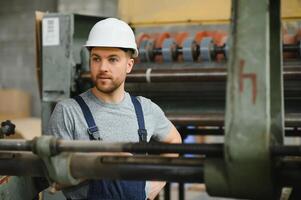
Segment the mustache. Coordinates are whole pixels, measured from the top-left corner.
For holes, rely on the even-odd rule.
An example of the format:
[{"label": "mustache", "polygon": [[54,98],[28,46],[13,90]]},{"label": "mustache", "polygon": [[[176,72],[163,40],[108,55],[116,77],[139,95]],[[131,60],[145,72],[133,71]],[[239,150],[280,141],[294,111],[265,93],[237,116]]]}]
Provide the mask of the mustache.
[{"label": "mustache", "polygon": [[112,76],[110,74],[106,73],[100,73],[96,75],[97,80],[98,79],[107,78],[112,78]]}]

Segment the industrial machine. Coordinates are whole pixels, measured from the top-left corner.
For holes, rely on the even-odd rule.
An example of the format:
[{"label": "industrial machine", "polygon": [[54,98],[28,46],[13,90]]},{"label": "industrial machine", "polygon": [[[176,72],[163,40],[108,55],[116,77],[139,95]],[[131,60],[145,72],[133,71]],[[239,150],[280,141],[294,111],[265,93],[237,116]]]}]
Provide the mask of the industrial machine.
[{"label": "industrial machine", "polygon": [[[203,136],[193,144],[160,144],[156,143],[138,144],[102,144],[96,141],[63,141],[46,135],[31,141],[19,140],[0,140],[0,174],[5,175],[24,176],[14,178],[31,188],[23,192],[29,195],[27,199],[36,197],[37,192],[42,190],[41,180],[31,177],[46,177],[50,185],[55,186],[56,183],[77,185],[82,178],[93,179],[106,178],[136,180],[162,180],[185,183],[205,183],[208,194],[215,196],[250,199],[278,199],[285,194],[285,187],[290,189],[290,199],[300,199],[300,143],[285,145],[284,140],[289,137],[300,137],[301,131],[301,28],[292,29],[281,26],[280,1],[264,0],[245,1],[241,0],[233,0],[231,24],[186,25],[168,26],[154,28],[139,26],[134,27],[138,42],[140,55],[134,70],[127,78],[126,90],[135,95],[142,95],[148,97],[161,106],[169,118],[178,128],[184,139],[189,135]],[[38,59],[42,104],[42,121],[44,129],[55,103],[62,99],[71,97],[84,91],[91,86],[87,49],[82,47],[93,24],[102,18],[72,14],[48,13],[42,16],[38,28],[38,42]],[[131,157],[115,156],[98,156],[89,152],[99,152],[168,153],[193,154],[193,157],[170,158],[157,156],[136,155]],[[216,135],[223,139],[219,143],[206,143],[207,135]],[[0,186],[0,195],[6,200],[14,195],[4,193],[3,186]],[[301,22],[295,21],[299,28]]]}]

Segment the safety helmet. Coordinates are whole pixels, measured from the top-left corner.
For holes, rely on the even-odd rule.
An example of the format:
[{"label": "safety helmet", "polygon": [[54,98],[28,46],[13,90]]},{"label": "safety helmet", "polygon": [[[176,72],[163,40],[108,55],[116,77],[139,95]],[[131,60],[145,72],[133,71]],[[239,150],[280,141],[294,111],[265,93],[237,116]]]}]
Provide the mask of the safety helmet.
[{"label": "safety helmet", "polygon": [[129,25],[123,21],[120,20],[115,18],[107,18],[96,23],[92,28],[89,34],[89,36],[85,46],[88,47],[108,47],[127,48],[132,49],[134,52],[133,57],[137,57],[138,55],[138,51],[133,31]]}]

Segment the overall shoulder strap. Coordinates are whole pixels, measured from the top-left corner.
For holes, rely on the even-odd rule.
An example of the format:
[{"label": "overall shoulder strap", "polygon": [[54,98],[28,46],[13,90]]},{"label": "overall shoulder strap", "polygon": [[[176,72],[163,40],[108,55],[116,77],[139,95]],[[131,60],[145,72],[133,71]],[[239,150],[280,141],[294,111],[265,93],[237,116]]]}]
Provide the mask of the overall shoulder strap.
[{"label": "overall shoulder strap", "polygon": [[83,113],[85,119],[88,126],[87,132],[88,132],[90,140],[100,140],[99,130],[95,123],[94,119],[90,110],[88,106],[85,102],[82,97],[78,95],[79,96],[75,96],[74,98],[79,105]]},{"label": "overall shoulder strap", "polygon": [[147,130],[145,128],[145,124],[143,112],[141,104],[135,96],[131,96],[131,99],[134,106],[137,119],[138,123],[138,129],[139,141],[142,142],[147,142]]}]

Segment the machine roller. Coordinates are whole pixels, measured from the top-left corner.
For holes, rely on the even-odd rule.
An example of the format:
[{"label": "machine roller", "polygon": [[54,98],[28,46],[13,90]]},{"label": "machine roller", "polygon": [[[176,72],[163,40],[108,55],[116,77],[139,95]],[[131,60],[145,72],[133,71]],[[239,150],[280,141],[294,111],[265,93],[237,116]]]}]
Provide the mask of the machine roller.
[{"label": "machine roller", "polygon": [[[150,35],[144,34],[142,36],[138,36],[139,46],[139,50],[140,54],[139,59],[140,62],[154,62],[156,61],[155,57],[158,55],[162,56],[162,62],[178,62],[181,55],[183,58],[181,62],[203,62],[207,63],[211,62],[215,62],[219,60],[227,60],[229,56],[229,48],[228,39],[227,35],[218,32],[202,31],[204,32],[199,32],[193,37],[184,37],[183,42],[179,43],[176,39],[170,36],[171,34],[162,38],[151,37]],[[293,44],[283,43],[283,53],[295,53],[295,56],[299,58],[301,57],[301,42],[300,40]],[[163,41],[161,46],[155,45],[159,39]],[[167,35],[166,34],[158,34],[161,35]]]}]

